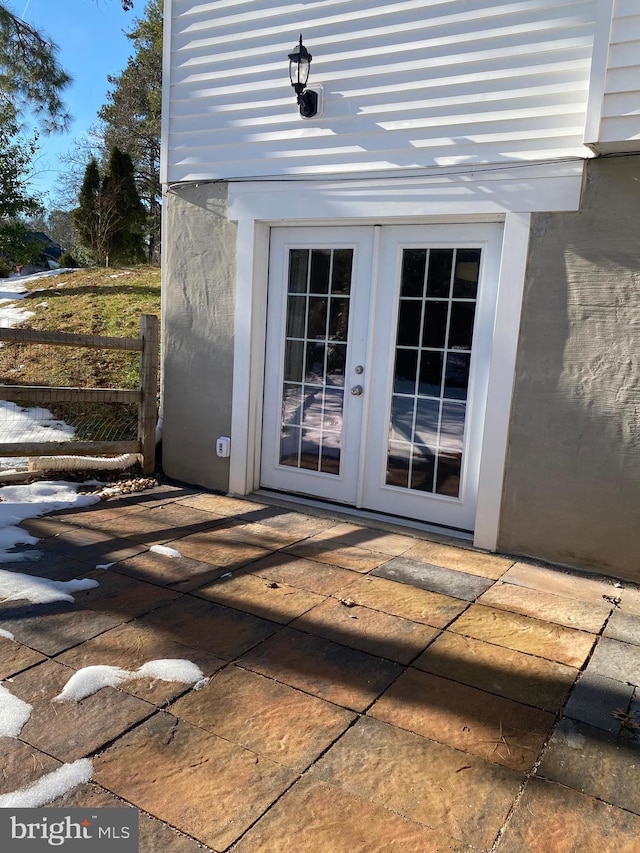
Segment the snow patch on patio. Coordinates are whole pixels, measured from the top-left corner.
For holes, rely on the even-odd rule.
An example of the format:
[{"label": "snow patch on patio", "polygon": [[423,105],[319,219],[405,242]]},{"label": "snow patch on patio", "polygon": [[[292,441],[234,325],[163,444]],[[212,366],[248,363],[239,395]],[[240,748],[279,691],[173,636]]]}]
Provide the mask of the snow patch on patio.
[{"label": "snow patch on patio", "polygon": [[168,546],[160,545],[152,545],[149,550],[156,553],[172,558],[179,558],[183,555],[177,550]]},{"label": "snow patch on patio", "polygon": [[74,602],[75,600],[71,593],[91,589],[99,586],[98,582],[92,579],[75,579],[68,581],[56,581],[44,578],[0,569],[0,600],[10,601],[27,600],[34,604],[46,604],[59,601]]},{"label": "snow patch on patio", "polygon": [[35,545],[39,540],[17,526],[26,519],[38,517],[52,511],[73,506],[78,508],[88,506],[101,501],[97,494],[85,495],[78,494],[79,485],[60,481],[44,481],[27,485],[5,486],[0,488],[0,563],[14,562],[29,558],[22,554],[10,554],[10,550],[20,544]]},{"label": "snow patch on patio", "polygon": [[58,702],[78,702],[106,686],[116,687],[126,681],[149,678],[170,682],[192,684],[204,686],[206,679],[201,669],[189,660],[181,659],[160,659],[146,663],[133,672],[116,666],[96,665],[85,667],[73,674],[61,692],[51,701]]},{"label": "snow patch on patio", "polygon": [[0,808],[35,808],[40,807],[60,797],[78,785],[89,781],[93,772],[93,766],[90,759],[83,758],[69,764],[65,764],[26,787],[4,795],[0,796]]},{"label": "snow patch on patio", "polygon": [[15,640],[14,634],[4,629],[0,629],[0,637],[3,637],[13,641],[14,640]]},{"label": "snow patch on patio", "polygon": [[12,694],[7,688],[0,684],[0,737],[4,737],[17,738],[30,716],[33,709],[31,705],[25,702]]}]

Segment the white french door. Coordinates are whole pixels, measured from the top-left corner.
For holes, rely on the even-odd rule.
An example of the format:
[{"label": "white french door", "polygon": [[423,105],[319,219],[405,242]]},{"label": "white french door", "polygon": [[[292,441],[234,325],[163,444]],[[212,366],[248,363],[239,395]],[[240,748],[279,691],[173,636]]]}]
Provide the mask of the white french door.
[{"label": "white french door", "polygon": [[474,524],[501,241],[501,226],[489,224],[466,225],[354,227],[273,228],[271,234],[261,467],[261,486],[470,531]]}]

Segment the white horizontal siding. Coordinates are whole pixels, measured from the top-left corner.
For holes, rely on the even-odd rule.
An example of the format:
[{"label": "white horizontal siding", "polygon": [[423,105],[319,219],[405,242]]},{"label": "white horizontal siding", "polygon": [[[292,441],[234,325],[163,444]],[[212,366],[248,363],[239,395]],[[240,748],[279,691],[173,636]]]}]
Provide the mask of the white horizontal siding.
[{"label": "white horizontal siding", "polygon": [[615,0],[612,20],[610,41],[597,145],[598,150],[640,150],[640,0]]},{"label": "white horizontal siding", "polygon": [[[519,162],[586,155],[583,140],[596,4],[597,0],[407,0],[383,3],[375,0],[275,0],[218,0],[206,3],[171,0],[170,81],[165,140],[167,181],[321,174],[325,175],[428,168],[441,165]],[[300,119],[289,82],[287,57],[300,33],[313,56],[310,83],[323,85],[324,114],[307,121]]]}]

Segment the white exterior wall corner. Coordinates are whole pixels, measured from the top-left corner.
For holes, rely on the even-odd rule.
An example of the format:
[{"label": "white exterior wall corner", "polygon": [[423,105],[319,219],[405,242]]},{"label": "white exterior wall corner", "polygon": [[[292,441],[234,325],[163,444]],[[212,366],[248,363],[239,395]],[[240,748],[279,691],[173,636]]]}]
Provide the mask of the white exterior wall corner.
[{"label": "white exterior wall corner", "polygon": [[[167,7],[165,114],[163,157],[165,182],[217,179],[415,173],[446,167],[472,167],[484,164],[526,163],[591,156],[583,141],[594,33],[600,0],[408,0],[382,4],[377,0],[311,0],[302,4],[288,0],[230,0],[195,3],[191,0],[171,0]],[[299,116],[288,77],[287,56],[301,31],[313,58],[310,83],[324,86],[323,115],[305,121]]]}]

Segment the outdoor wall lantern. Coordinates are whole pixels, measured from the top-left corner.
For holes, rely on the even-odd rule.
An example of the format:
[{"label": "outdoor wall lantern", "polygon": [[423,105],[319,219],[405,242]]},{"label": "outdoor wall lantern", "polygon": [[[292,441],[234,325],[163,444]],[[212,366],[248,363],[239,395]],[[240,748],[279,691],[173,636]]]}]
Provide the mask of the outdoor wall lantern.
[{"label": "outdoor wall lantern", "polygon": [[312,56],[302,43],[302,37],[300,33],[299,43],[289,55],[289,74],[291,83],[296,93],[301,117],[308,118],[315,116],[318,111],[318,94],[312,90],[305,90],[308,81]]}]

